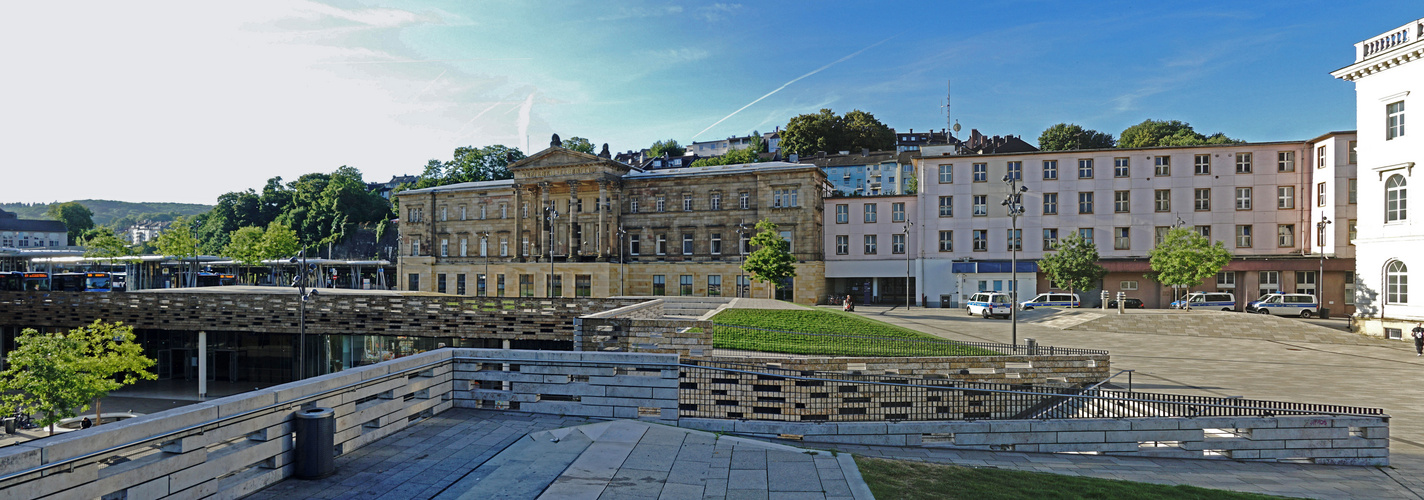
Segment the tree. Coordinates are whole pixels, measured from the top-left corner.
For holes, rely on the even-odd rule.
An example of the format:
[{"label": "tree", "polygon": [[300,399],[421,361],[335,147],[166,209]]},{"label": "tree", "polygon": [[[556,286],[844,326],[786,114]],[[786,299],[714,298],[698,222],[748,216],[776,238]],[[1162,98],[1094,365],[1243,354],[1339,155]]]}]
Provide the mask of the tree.
[{"label": "tree", "polygon": [[905,187],[905,191],[903,194],[909,195],[917,193],[918,187],[918,176],[912,175],[906,179]]},{"label": "tree", "polygon": [[[198,254],[198,239],[194,236],[191,223],[186,217],[177,217],[155,240],[155,245],[161,255],[177,257],[186,262],[188,258],[195,258]],[[192,284],[196,284],[196,263],[192,263],[190,279]]]},{"label": "tree", "polygon": [[79,337],[81,347],[78,371],[89,376],[94,382],[89,387],[96,414],[95,425],[102,423],[101,398],[110,392],[142,380],[155,380],[158,376],[146,370],[156,362],[143,355],[143,347],[137,343],[133,328],[120,322],[110,323],[95,320],[92,324],[70,331],[69,336]]},{"label": "tree", "polygon": [[818,152],[857,151],[864,148],[875,151],[893,149],[895,144],[894,132],[869,113],[857,109],[838,117],[831,109],[821,109],[818,113],[798,115],[790,120],[781,135],[780,147],[785,154],[809,155]]},{"label": "tree", "polygon": [[1112,135],[1094,130],[1084,128],[1075,124],[1059,123],[1044,130],[1038,139],[1039,149],[1047,151],[1056,151],[1086,149],[1101,149],[1114,147],[1116,143]]},{"label": "tree", "polygon": [[895,149],[895,138],[894,131],[878,120],[870,113],[856,109],[845,114],[842,119],[843,125],[843,147],[836,148],[836,150],[858,151],[862,149],[877,151]]},{"label": "tree", "polygon": [[458,183],[510,179],[514,177],[507,168],[509,164],[524,159],[525,155],[520,150],[500,145],[493,145],[480,148],[469,146],[455,148],[452,160],[442,162],[436,159],[429,160],[413,187],[418,189]]},{"label": "tree", "polygon": [[302,250],[302,246],[295,231],[277,222],[272,222],[266,229],[261,240],[260,253],[263,259],[281,259],[290,257]]},{"label": "tree", "polygon": [[595,154],[595,147],[588,139],[575,136],[562,141],[562,147],[571,150],[591,154]]},{"label": "tree", "polygon": [[86,233],[86,238],[81,242],[86,248],[84,256],[89,259],[101,258],[108,259],[128,256],[131,252],[129,246],[106,227],[99,226],[99,230],[92,233]]},{"label": "tree", "polygon": [[649,149],[649,157],[660,157],[665,155],[669,157],[680,157],[685,155],[686,150],[674,139],[670,139],[663,141],[661,140],[654,143]]},{"label": "tree", "polygon": [[264,257],[262,246],[265,231],[261,228],[254,226],[248,226],[237,229],[229,238],[229,242],[220,254],[237,262],[241,265],[249,267],[260,264]]},{"label": "tree", "polygon": [[1106,274],[1106,270],[1098,264],[1099,254],[1095,244],[1087,241],[1075,232],[1059,241],[1056,251],[1045,254],[1038,262],[1039,269],[1050,279],[1050,283],[1057,283],[1060,287],[1066,286],[1070,293],[1091,288]]},{"label": "tree", "polygon": [[68,240],[65,244],[78,244],[80,235],[85,231],[94,227],[93,212],[88,208],[76,201],[50,205],[46,212],[46,216],[62,222],[66,225],[68,233]]},{"label": "tree", "polygon": [[765,143],[761,139],[759,135],[754,134],[752,139],[748,147],[730,150],[726,154],[719,156],[698,159],[690,165],[693,167],[756,163],[762,161],[759,153],[764,151],[766,147]]},{"label": "tree", "polygon": [[1148,119],[1141,123],[1127,128],[1119,136],[1118,147],[1125,148],[1151,147],[1162,146],[1186,146],[1212,144],[1232,144],[1245,142],[1230,138],[1221,133],[1216,133],[1209,137],[1195,131],[1190,124],[1176,120],[1162,121]]},{"label": "tree", "polygon": [[1155,273],[1155,280],[1165,285],[1175,285],[1184,286],[1188,288],[1200,285],[1206,278],[1214,276],[1231,261],[1232,253],[1221,241],[1211,242],[1205,237],[1190,229],[1178,227],[1170,230],[1159,244],[1149,252],[1150,267]]},{"label": "tree", "polygon": [[777,225],[765,218],[754,225],[757,232],[749,242],[758,248],[745,259],[741,268],[751,274],[754,281],[772,284],[772,295],[768,298],[774,298],[776,286],[784,279],[796,276],[795,265],[796,259],[788,251],[789,243],[782,238],[777,230]]}]

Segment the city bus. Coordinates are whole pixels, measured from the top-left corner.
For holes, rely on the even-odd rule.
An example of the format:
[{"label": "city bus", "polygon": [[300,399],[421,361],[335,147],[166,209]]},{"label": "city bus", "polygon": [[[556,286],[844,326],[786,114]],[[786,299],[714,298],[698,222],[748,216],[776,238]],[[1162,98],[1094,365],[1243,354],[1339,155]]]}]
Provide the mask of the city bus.
[{"label": "city bus", "polygon": [[54,291],[93,292],[111,292],[113,279],[110,272],[73,272],[71,273],[56,273],[51,280],[50,289]]},{"label": "city bus", "polygon": [[39,272],[23,272],[16,271],[0,273],[0,291],[48,291],[50,288],[50,280],[47,273]]},{"label": "city bus", "polygon": [[229,286],[236,285],[236,276],[233,274],[223,274],[208,272],[199,272],[197,286],[201,287],[218,286]]}]

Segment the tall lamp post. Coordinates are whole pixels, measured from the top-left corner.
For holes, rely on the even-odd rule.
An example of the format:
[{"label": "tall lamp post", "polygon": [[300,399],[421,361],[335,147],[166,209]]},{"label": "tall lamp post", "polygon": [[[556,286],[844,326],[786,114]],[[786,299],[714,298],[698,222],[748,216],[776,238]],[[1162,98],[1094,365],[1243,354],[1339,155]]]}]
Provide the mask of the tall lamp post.
[{"label": "tall lamp post", "polygon": [[485,263],[485,271],[482,282],[484,286],[479,296],[487,296],[488,288],[488,283],[490,276],[488,271],[490,256],[489,248],[491,233],[487,230],[482,232],[476,233],[482,236],[481,247],[481,252],[484,257]]},{"label": "tall lamp post", "polygon": [[623,245],[624,238],[627,232],[620,224],[617,229],[618,235],[618,243],[619,245],[618,256],[620,263],[620,296],[625,295],[626,273],[626,265],[625,248]]},{"label": "tall lamp post", "polygon": [[745,265],[746,256],[745,249],[742,243],[744,236],[748,231],[745,223],[745,219],[741,219],[737,230],[738,238],[738,253],[741,257],[742,265],[739,265],[739,271],[736,277],[736,285],[735,283],[737,297],[742,297],[742,288],[743,276],[741,273],[745,270],[741,267]]},{"label": "tall lamp post", "polygon": [[298,350],[299,366],[298,375],[293,380],[301,380],[305,375],[304,361],[305,357],[305,303],[318,295],[317,288],[307,289],[305,278],[308,270],[304,246],[299,259],[295,256],[289,259],[289,263],[300,264],[297,274],[293,279],[292,285],[299,288],[299,339]]},{"label": "tall lamp post", "polygon": [[1317,275],[1316,292],[1317,304],[1323,301],[1324,270],[1323,265],[1325,258],[1324,245],[1325,247],[1325,236],[1326,228],[1332,223],[1323,212],[1321,218],[1316,224],[1317,228],[1317,237],[1319,249],[1319,274]]},{"label": "tall lamp post", "polygon": [[1018,293],[1019,289],[1017,281],[1017,252],[1021,245],[1022,238],[1017,227],[1017,218],[1025,213],[1025,208],[1021,201],[1022,193],[1027,192],[1029,188],[1019,185],[1019,178],[1011,174],[1007,174],[1002,178],[1008,188],[1008,193],[1001,204],[1007,208],[1008,215],[1011,219],[1011,231],[1009,239],[1011,254],[1011,288],[1010,293],[1012,300],[1010,309],[1011,317],[1012,345],[1017,345],[1017,327]]},{"label": "tall lamp post", "polygon": [[914,224],[907,216],[903,229],[905,236],[905,242],[904,240],[907,268],[907,272],[906,291],[907,295],[906,300],[906,311],[910,311],[912,299],[912,287],[911,283],[912,271],[911,256],[909,243],[910,229]]},{"label": "tall lamp post", "polygon": [[555,238],[554,233],[556,220],[559,216],[558,212],[554,207],[550,206],[544,208],[549,226],[549,252],[550,274],[546,284],[546,296],[552,298],[554,271],[554,243]]}]

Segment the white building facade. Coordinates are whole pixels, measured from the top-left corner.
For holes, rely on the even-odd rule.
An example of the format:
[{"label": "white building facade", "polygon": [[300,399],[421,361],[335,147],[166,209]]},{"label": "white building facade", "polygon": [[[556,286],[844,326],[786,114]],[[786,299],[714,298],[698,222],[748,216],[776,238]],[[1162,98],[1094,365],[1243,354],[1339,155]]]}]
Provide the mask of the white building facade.
[{"label": "white building facade", "polygon": [[1418,61],[1424,52],[1424,18],[1355,44],[1356,59],[1353,63],[1332,73],[1333,77],[1354,82],[1357,96],[1358,158],[1360,164],[1356,245],[1357,250],[1356,297],[1358,307],[1356,318],[1362,331],[1371,335],[1400,338],[1418,322],[1424,321],[1424,295],[1410,295],[1409,283],[1412,271],[1424,270],[1424,258],[1418,258],[1424,245],[1424,223],[1418,210],[1411,211],[1408,201],[1411,187],[1423,179],[1414,177],[1416,164],[1424,155],[1424,134],[1406,127],[1406,114],[1424,104],[1412,91],[1424,88],[1424,64]]}]

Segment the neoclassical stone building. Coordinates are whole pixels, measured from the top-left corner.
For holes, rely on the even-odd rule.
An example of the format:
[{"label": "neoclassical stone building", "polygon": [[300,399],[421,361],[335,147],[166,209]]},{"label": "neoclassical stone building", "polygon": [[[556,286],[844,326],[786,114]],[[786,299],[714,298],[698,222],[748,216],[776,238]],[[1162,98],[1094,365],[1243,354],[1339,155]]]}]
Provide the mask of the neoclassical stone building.
[{"label": "neoclassical stone building", "polygon": [[401,226],[400,289],[473,296],[538,297],[684,295],[769,297],[772,287],[754,282],[740,269],[757,221],[765,219],[775,222],[797,259],[797,277],[776,292],[778,297],[810,304],[825,295],[823,251],[823,199],[831,187],[817,166],[779,162],[645,171],[611,159],[607,153],[595,155],[565,149],[556,142],[551,147],[510,165],[513,180],[464,183],[406,191],[396,194],[403,217]]}]

